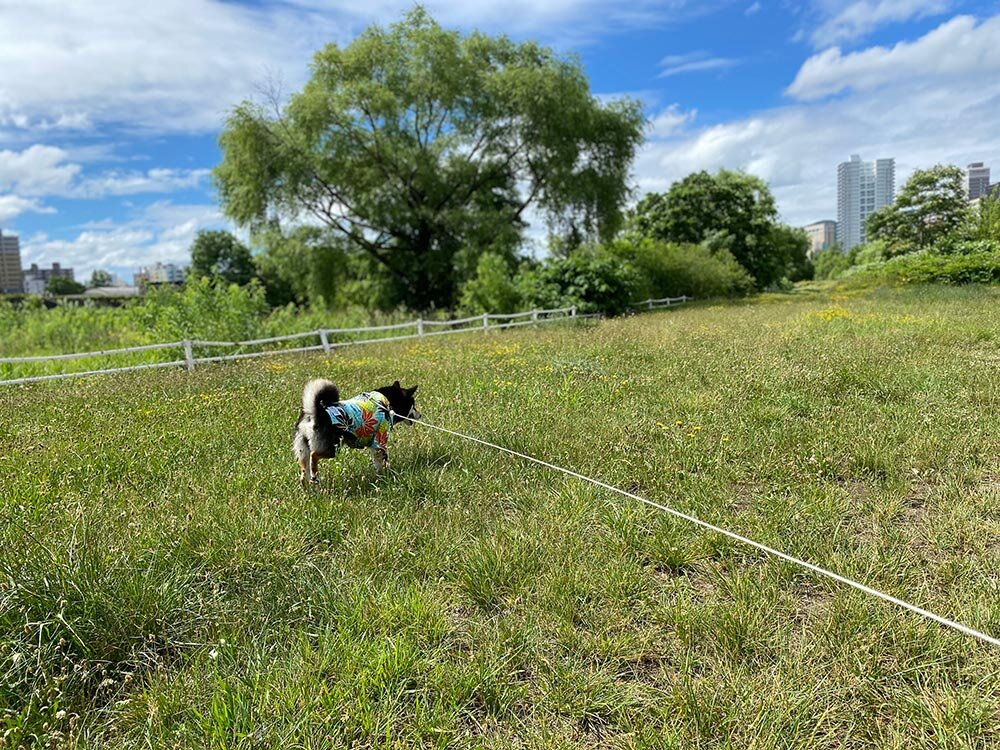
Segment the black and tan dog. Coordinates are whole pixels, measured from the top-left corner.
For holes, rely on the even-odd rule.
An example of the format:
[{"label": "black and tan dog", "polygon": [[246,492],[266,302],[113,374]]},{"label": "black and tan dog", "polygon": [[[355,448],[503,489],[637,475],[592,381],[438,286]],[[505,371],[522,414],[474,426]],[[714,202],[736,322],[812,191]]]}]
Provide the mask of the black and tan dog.
[{"label": "black and tan dog", "polygon": [[307,383],[303,393],[302,407],[295,429],[293,451],[300,465],[302,484],[318,482],[318,460],[325,458],[334,458],[341,443],[353,448],[369,448],[375,468],[380,471],[388,467],[387,441],[389,433],[396,424],[420,419],[422,415],[415,409],[414,394],[418,387],[403,388],[397,379],[392,385],[378,388],[341,402],[338,387],[328,380],[316,379]]}]

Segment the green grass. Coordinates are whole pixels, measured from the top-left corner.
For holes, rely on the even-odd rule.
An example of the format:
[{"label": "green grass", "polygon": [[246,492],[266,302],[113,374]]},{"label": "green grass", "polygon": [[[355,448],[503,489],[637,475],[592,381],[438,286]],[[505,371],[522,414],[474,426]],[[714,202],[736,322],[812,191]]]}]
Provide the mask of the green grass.
[{"label": "green grass", "polygon": [[853,292],[820,289],[724,305],[703,304],[589,325],[453,337],[262,362],[123,375],[0,390],[0,746],[239,748],[415,747],[812,748],[990,748],[1000,743],[1000,650],[615,495],[422,427],[399,428],[390,441],[394,472],[378,479],[363,451],[324,464],[321,490],[302,493],[289,444],[302,385],[310,376],[328,376],[352,393],[392,379],[421,384],[417,402],[427,419],[553,461],[734,530],[996,635],[1000,624],[1000,289],[918,289]]}]

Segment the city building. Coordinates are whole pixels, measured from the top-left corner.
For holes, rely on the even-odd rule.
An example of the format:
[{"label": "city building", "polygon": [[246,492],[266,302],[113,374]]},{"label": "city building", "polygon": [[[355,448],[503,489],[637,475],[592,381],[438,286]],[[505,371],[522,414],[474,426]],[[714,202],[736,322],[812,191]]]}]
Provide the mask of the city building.
[{"label": "city building", "polygon": [[46,282],[41,278],[25,276],[23,282],[25,294],[40,295],[45,294]]},{"label": "city building", "polygon": [[21,261],[19,241],[19,237],[15,235],[5,235],[0,230],[0,294],[18,294],[24,292],[21,268]]},{"label": "city building", "polygon": [[71,280],[75,280],[74,272],[72,268],[62,268],[58,262],[52,264],[50,268],[40,268],[37,264],[32,263],[29,269],[24,270],[22,275],[24,290],[30,294],[40,294],[44,293],[49,279],[56,277],[63,277]]},{"label": "city building", "polygon": [[810,248],[808,254],[810,258],[818,252],[832,247],[836,242],[836,222],[832,220],[822,220],[808,225],[803,228],[807,235],[810,241]]},{"label": "city building", "polygon": [[975,200],[989,194],[990,190],[990,168],[984,166],[983,162],[976,162],[969,164],[966,170],[966,191],[967,195],[970,200]]},{"label": "city building", "polygon": [[181,284],[185,279],[185,273],[184,269],[171,263],[164,264],[159,261],[152,266],[140,268],[138,272],[134,275],[134,282],[136,285],[143,284]]},{"label": "city building", "polygon": [[894,202],[895,176],[894,158],[862,161],[858,155],[852,155],[849,161],[838,164],[838,211],[836,231],[836,240],[845,252],[866,241],[865,221],[870,214]]}]

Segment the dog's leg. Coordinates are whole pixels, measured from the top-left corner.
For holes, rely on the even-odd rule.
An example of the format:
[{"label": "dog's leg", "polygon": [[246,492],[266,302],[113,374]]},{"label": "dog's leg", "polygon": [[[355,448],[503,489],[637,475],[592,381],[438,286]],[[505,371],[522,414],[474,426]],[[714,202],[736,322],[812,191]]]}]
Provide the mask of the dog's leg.
[{"label": "dog's leg", "polygon": [[309,471],[309,459],[310,451],[307,440],[301,433],[297,433],[293,443],[293,452],[296,458],[300,468],[300,484],[305,488],[307,484],[307,478]]},{"label": "dog's leg", "polygon": [[310,453],[310,474],[309,481],[314,484],[319,483],[318,470],[319,455],[315,453]]},{"label": "dog's leg", "polygon": [[299,457],[300,473],[300,483],[304,489],[308,485],[307,479],[309,468],[308,461],[308,457]]},{"label": "dog's leg", "polygon": [[370,450],[370,453],[374,467],[378,473],[381,473],[388,469],[389,463],[387,451],[383,448],[373,445]]}]

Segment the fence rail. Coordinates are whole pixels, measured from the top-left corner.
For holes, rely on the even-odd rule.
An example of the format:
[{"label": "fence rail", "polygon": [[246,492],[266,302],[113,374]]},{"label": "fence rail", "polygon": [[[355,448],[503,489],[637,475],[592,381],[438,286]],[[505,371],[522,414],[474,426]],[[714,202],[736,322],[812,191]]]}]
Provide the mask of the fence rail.
[{"label": "fence rail", "polygon": [[[88,376],[100,374],[185,366],[190,372],[198,364],[232,361],[285,354],[318,351],[329,353],[337,348],[474,332],[484,332],[560,321],[599,318],[599,314],[579,314],[574,307],[539,309],[515,313],[491,313],[451,320],[426,320],[422,318],[395,324],[349,328],[318,329],[299,333],[240,341],[216,341],[191,339],[132,347],[66,354],[0,358],[0,365],[13,365],[114,356],[159,350],[175,349],[183,352],[183,359],[100,369],[31,376],[0,380],[0,386]],[[217,349],[250,347],[309,338],[318,339],[321,343],[287,348],[196,357],[195,349]],[[651,299],[635,303],[636,309],[658,309],[691,300],[686,296],[671,298]],[[335,341],[334,336],[403,331],[411,328],[414,333]]]},{"label": "fence rail", "polygon": [[677,297],[669,297],[657,299],[649,299],[639,302],[633,303],[636,308],[640,309],[644,308],[650,310],[663,308],[692,300],[694,298],[684,295]]}]

